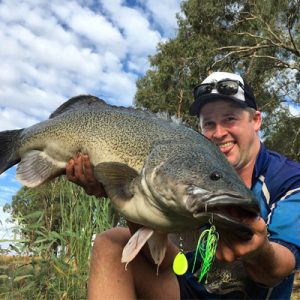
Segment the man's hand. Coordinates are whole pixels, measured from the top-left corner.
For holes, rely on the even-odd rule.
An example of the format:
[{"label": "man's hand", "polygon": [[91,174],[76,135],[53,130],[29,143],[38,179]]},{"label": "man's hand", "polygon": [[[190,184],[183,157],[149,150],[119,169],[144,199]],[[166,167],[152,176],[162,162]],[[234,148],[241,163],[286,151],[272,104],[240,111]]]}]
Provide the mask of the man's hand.
[{"label": "man's hand", "polygon": [[78,153],[74,158],[69,161],[66,167],[66,175],[68,179],[72,182],[83,187],[88,195],[93,195],[97,197],[103,197],[107,196],[103,186],[100,182],[98,182],[94,175],[92,167],[90,161],[89,156],[85,154]]},{"label": "man's hand", "polygon": [[267,236],[267,228],[265,223],[262,218],[258,217],[259,218],[248,218],[245,222],[252,230],[254,234],[251,240],[246,241],[241,239],[234,235],[234,232],[226,231],[220,231],[220,239],[218,245],[216,256],[218,260],[229,262],[229,263],[234,261],[237,259],[250,260],[264,251],[267,246],[269,242]]},{"label": "man's hand", "polygon": [[262,218],[258,217],[245,220],[246,223],[250,226],[254,234],[251,240],[247,241],[241,240],[234,236],[234,232],[220,232],[220,238],[218,245],[216,256],[220,261],[232,262],[235,260],[241,260],[243,263],[248,273],[253,280],[267,286],[273,286],[277,284],[290,274],[295,267],[295,257],[289,249],[279,244],[268,240],[268,233],[266,224]]}]

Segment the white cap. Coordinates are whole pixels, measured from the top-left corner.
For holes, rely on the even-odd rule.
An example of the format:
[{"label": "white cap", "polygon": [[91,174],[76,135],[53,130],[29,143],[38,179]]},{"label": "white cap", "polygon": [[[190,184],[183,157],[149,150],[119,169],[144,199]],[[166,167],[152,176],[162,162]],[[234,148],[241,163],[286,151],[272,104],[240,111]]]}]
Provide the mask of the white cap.
[{"label": "white cap", "polygon": [[[237,93],[232,95],[226,95],[222,94],[217,91],[216,87],[213,88],[211,92],[207,94],[195,95],[195,99],[193,103],[190,108],[190,115],[199,115],[200,111],[204,104],[208,103],[211,100],[231,100],[236,102],[244,106],[248,106],[253,108],[257,111],[257,107],[256,103],[255,98],[251,89],[241,76],[233,73],[225,72],[214,72],[208,76],[201,84],[205,84],[222,81],[223,80],[228,80],[226,79],[238,81],[241,83],[238,87]],[[196,86],[194,90],[195,94],[198,86]]]}]

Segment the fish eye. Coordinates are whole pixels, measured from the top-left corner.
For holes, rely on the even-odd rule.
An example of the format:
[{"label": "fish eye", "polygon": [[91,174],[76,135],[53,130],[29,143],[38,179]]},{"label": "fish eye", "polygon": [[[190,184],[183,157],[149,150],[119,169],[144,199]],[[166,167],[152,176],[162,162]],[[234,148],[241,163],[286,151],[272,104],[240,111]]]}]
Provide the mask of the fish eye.
[{"label": "fish eye", "polygon": [[209,176],[211,180],[216,181],[222,178],[221,174],[217,172],[214,172],[209,175],[211,176]]}]

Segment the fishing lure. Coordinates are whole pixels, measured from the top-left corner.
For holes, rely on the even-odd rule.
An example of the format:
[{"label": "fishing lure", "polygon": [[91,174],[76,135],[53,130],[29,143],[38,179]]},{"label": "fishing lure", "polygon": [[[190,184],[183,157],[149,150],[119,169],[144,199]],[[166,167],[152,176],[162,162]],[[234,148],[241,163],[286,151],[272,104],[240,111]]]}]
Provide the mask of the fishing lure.
[{"label": "fishing lure", "polygon": [[204,230],[199,237],[196,249],[195,254],[192,271],[193,274],[195,267],[197,259],[197,256],[200,255],[201,259],[201,267],[198,282],[200,282],[203,278],[209,271],[211,267],[215,257],[219,235],[217,231],[216,232],[216,228],[210,220],[211,226],[209,229]]},{"label": "fishing lure", "polygon": [[180,251],[179,252],[176,256],[173,262],[173,269],[174,273],[178,275],[182,275],[185,274],[188,268],[188,262],[183,250],[183,241],[182,237],[180,237],[179,246]]},{"label": "fishing lure", "polygon": [[[211,226],[207,229],[202,232],[198,240],[193,263],[192,272],[193,274],[195,268],[198,255],[200,255],[202,262],[198,281],[200,283],[203,278],[209,271],[212,265],[213,261],[215,257],[219,235],[216,228],[213,224],[213,219],[210,219],[209,222]],[[185,274],[188,268],[188,262],[184,253],[182,243],[182,239],[180,236],[180,246],[179,244],[180,251],[176,256],[173,262],[173,270],[175,274],[180,275]]]}]

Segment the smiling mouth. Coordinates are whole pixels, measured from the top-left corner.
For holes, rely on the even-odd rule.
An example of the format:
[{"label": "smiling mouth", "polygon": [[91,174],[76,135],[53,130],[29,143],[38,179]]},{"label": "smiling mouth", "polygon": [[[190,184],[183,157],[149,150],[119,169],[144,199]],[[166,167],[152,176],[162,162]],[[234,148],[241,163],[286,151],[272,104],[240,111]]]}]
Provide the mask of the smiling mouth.
[{"label": "smiling mouth", "polygon": [[225,148],[232,146],[236,144],[236,142],[232,141],[230,142],[216,144],[220,149]]}]

